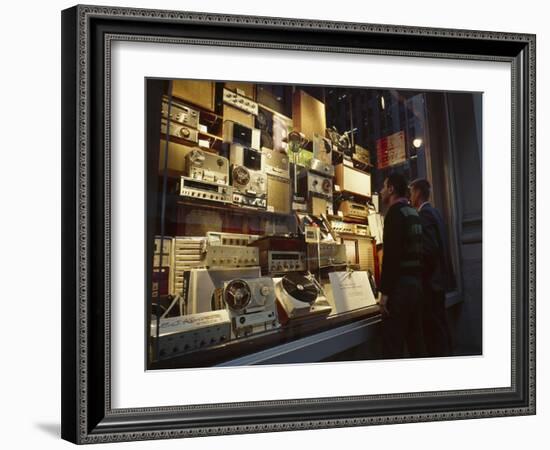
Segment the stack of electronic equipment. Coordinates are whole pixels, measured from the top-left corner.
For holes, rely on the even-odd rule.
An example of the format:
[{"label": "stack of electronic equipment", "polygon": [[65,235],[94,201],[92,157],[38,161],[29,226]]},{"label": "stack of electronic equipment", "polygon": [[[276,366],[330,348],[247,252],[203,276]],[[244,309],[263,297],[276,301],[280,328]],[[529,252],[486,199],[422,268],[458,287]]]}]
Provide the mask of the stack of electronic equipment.
[{"label": "stack of electronic equipment", "polygon": [[[194,351],[221,345],[235,339],[278,331],[294,323],[325,318],[343,307],[334,308],[327,299],[327,281],[331,272],[351,270],[374,272],[373,242],[367,221],[371,196],[369,151],[353,143],[353,131],[341,135],[333,128],[327,128],[325,105],[302,90],[294,91],[291,118],[255,101],[251,93],[227,84],[211,91],[218,99],[207,102],[213,109],[216,103],[221,130],[219,140],[201,121],[204,112],[196,100],[163,96],[161,130],[165,146],[161,145],[161,154],[166,148],[167,167],[179,172],[178,194],[188,208],[216,206],[216,210],[237,211],[242,208],[259,212],[261,216],[284,215],[294,218],[295,227],[278,234],[267,228],[256,234],[210,231],[201,236],[156,236],[155,243],[153,278],[154,296],[165,295],[170,299],[170,305],[157,320],[152,318],[151,337],[156,338],[159,325],[158,359],[171,358]],[[202,140],[201,135],[207,135],[219,144]]]},{"label": "stack of electronic equipment", "polygon": [[[185,198],[268,211],[273,213],[286,214],[291,213],[290,202],[291,197],[286,137],[292,126],[292,120],[278,113],[268,110],[241,93],[224,88],[222,95],[223,102],[222,131],[220,139],[224,145],[219,150],[209,145],[201,146],[200,128],[204,126],[199,123],[200,111],[165,96],[163,100],[162,117],[162,132],[164,137],[169,123],[169,135],[176,138],[169,147],[169,161],[181,162],[181,167],[175,167],[182,172],[179,181],[179,195]],[[169,103],[173,112],[168,116]]]},{"label": "stack of electronic equipment", "polygon": [[[320,242],[316,247],[312,241],[307,245],[314,260],[318,259],[318,267],[330,266],[342,259],[342,250],[334,242],[341,244],[344,249],[345,264],[359,270],[375,272],[375,245],[369,225],[369,215],[375,213],[372,202],[373,196],[371,190],[371,164],[369,151],[354,142],[354,128],[340,134],[335,127],[327,127],[325,120],[326,113],[324,104],[303,91],[299,91],[294,95],[293,118],[295,126],[304,136],[306,143],[293,161],[298,167],[299,178],[298,187],[300,196],[305,197],[307,204],[307,212],[313,217],[327,217],[330,223],[323,225],[317,222],[321,232]],[[331,236],[334,241],[322,238]],[[317,248],[317,258],[314,257]]]},{"label": "stack of electronic equipment", "polygon": [[[172,299],[171,306],[180,308],[170,308],[159,318],[159,358],[171,358],[193,351],[216,345],[224,344],[234,339],[275,331],[295,319],[326,317],[331,311],[320,285],[307,269],[305,248],[301,239],[287,236],[262,236],[231,233],[210,232],[204,237],[155,237],[155,262],[159,262],[161,249],[165,266],[172,274],[167,295]],[[154,316],[152,320],[151,336],[155,339],[157,322]]]}]

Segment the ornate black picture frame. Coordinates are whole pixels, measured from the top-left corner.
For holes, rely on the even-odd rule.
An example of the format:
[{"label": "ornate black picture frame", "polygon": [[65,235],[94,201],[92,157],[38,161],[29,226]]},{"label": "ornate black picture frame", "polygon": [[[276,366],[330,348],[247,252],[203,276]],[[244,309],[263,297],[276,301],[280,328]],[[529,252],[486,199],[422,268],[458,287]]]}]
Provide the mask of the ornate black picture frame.
[{"label": "ornate black picture frame", "polygon": [[[91,443],[323,428],[535,414],[535,35],[290,19],[90,6],[76,6],[62,12],[62,385],[62,438],[80,444]],[[341,397],[130,409],[113,409],[111,405],[110,302],[110,91],[110,48],[115,40],[267,48],[509,62],[512,68],[512,174],[512,293],[511,386],[484,389]]]}]

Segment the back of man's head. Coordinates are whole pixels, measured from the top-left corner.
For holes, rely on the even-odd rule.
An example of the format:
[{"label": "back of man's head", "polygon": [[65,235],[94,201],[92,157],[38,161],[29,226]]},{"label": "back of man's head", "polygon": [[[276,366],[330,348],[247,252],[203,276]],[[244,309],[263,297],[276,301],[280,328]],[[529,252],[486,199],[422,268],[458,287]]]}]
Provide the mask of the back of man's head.
[{"label": "back of man's head", "polygon": [[399,197],[406,197],[408,188],[406,179],[402,174],[398,173],[392,173],[386,177],[386,182],[388,187],[391,186],[393,187],[395,195]]},{"label": "back of man's head", "polygon": [[419,178],[410,183],[410,189],[418,191],[418,192],[420,196],[423,201],[428,201],[430,197],[431,187],[431,186],[428,180],[421,178]]}]

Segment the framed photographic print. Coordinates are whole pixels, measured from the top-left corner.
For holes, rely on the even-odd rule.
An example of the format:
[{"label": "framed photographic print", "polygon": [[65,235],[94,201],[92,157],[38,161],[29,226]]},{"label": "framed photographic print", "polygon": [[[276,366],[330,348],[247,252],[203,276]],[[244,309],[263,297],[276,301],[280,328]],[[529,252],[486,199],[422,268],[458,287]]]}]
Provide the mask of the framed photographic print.
[{"label": "framed photographic print", "polygon": [[535,35],[89,6],[76,6],[62,12],[62,184],[63,188],[62,347],[62,437],[76,443],[88,443],[535,414]]}]

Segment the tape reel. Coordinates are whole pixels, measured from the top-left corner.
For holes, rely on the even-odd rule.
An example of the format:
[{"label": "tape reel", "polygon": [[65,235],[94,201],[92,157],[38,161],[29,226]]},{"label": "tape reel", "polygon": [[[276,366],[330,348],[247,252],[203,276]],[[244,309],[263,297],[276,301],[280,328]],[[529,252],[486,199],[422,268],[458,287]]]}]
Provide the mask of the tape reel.
[{"label": "tape reel", "polygon": [[233,311],[243,311],[249,304],[252,297],[252,293],[249,285],[246,281],[239,279],[229,281],[223,290],[223,298],[226,305]]}]

